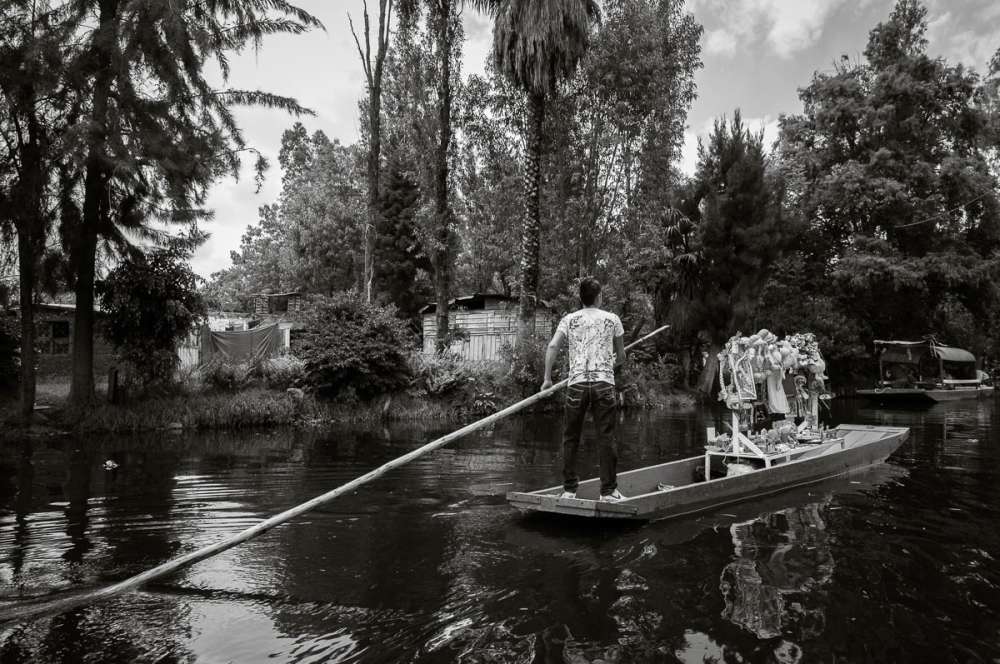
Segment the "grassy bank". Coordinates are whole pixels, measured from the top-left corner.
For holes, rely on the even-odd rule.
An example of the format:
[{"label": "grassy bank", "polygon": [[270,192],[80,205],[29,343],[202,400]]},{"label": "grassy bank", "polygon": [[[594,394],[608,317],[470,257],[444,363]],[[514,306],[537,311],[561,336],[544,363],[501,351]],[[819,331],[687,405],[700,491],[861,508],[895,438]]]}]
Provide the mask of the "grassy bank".
[{"label": "grassy bank", "polygon": [[158,397],[121,405],[100,403],[82,412],[67,409],[58,414],[57,422],[78,431],[97,432],[127,432],[154,429],[237,429],[279,425],[293,425],[314,418],[319,410],[315,400],[309,396],[299,399],[287,393],[261,388],[250,388],[236,393],[201,393]]},{"label": "grassy bank", "polygon": [[[234,430],[271,426],[318,426],[328,423],[357,423],[393,420],[450,420],[464,423],[491,414],[534,393],[540,380],[533,370],[512,370],[500,363],[466,362],[452,358],[417,358],[412,369],[413,379],[406,390],[364,401],[350,396],[327,401],[300,389],[286,389],[287,380],[276,380],[271,373],[255,377],[252,371],[233,368],[215,371],[214,378],[190,374],[182,377],[172,390],[118,404],[107,403],[105,384],[98,385],[98,402],[79,411],[66,406],[69,389],[68,380],[50,380],[39,384],[37,422],[44,431],[61,431],[125,433],[156,430]],[[689,410],[698,402],[690,392],[675,389],[669,381],[643,379],[624,382],[623,403],[627,409],[663,408],[673,410]],[[533,407],[534,412],[559,412],[563,402],[558,396]],[[9,404],[0,411],[0,420],[12,423],[16,405]]]}]

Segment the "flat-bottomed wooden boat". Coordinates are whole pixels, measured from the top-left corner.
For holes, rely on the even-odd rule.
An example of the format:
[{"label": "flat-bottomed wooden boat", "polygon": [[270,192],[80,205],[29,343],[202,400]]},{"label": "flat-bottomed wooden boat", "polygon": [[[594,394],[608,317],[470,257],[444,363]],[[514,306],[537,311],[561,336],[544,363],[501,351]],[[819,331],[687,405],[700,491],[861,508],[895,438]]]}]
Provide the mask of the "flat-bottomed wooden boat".
[{"label": "flat-bottomed wooden boat", "polygon": [[591,518],[637,520],[655,520],[692,514],[723,505],[749,500],[846,474],[881,463],[905,441],[909,434],[909,428],[859,425],[840,425],[830,433],[830,438],[815,444],[801,445],[786,452],[770,455],[768,465],[745,473],[706,480],[704,470],[707,458],[710,467],[709,476],[725,471],[726,456],[714,454],[703,455],[619,473],[617,486],[628,499],[617,502],[599,502],[599,479],[593,478],[580,482],[576,498],[560,498],[563,488],[558,486],[531,492],[509,492],[506,497],[511,505],[523,511]]},{"label": "flat-bottomed wooden boat", "polygon": [[890,405],[904,403],[920,403],[929,404],[948,401],[989,398],[994,395],[994,386],[980,385],[959,385],[949,388],[897,388],[889,387],[857,390],[857,395],[883,405]]}]

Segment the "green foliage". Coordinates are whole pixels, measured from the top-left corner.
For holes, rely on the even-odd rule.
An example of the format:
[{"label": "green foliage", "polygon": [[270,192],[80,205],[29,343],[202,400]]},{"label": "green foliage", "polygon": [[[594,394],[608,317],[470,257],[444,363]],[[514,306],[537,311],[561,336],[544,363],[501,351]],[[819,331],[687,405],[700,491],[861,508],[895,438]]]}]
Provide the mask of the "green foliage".
[{"label": "green foliage", "polygon": [[[732,331],[745,326],[757,306],[761,290],[774,264],[797,236],[798,226],[782,209],[782,181],[768,170],[762,134],[754,134],[744,126],[738,110],[731,121],[718,120],[707,142],[699,146],[699,167],[694,179],[683,191],[677,208],[650,220],[637,235],[649,244],[636,258],[636,276],[655,295],[658,318],[671,322],[673,339],[689,344],[701,339],[711,346],[720,344]],[[709,391],[715,368],[710,360],[702,372],[700,388]]]},{"label": "green foliage", "polygon": [[[788,197],[810,224],[795,261],[795,285],[780,282],[785,275],[776,274],[768,286],[764,309],[786,326],[792,313],[781,303],[793,298],[806,303],[799,317],[816,326],[796,325],[788,329],[810,329],[828,337],[821,342],[831,357],[858,358],[874,338],[919,338],[932,333],[945,342],[961,343],[978,353],[992,352],[1000,338],[992,319],[1000,303],[1000,201],[988,146],[995,145],[996,84],[989,78],[981,85],[974,71],[927,54],[926,8],[917,1],[900,0],[886,21],[872,29],[862,63],[841,62],[833,73],[818,73],[802,92],[803,114],[782,118],[779,165],[788,185]],[[767,315],[759,321],[774,329]]]},{"label": "green foliage", "polygon": [[20,349],[20,324],[18,318],[0,310],[0,394],[13,392],[17,388],[20,369],[21,358]]},{"label": "green foliage", "polygon": [[188,395],[176,396],[164,396],[122,405],[96,404],[82,413],[66,413],[66,423],[78,431],[111,432],[130,432],[160,429],[179,424],[186,429],[222,429],[235,430],[258,427],[298,424],[315,418],[320,412],[314,400],[309,397],[300,399],[288,394],[260,388],[252,388],[236,393],[202,393],[195,400]]},{"label": "green foliage", "polygon": [[218,391],[231,392],[242,390],[250,386],[253,380],[254,366],[249,362],[235,363],[228,362],[223,359],[214,359],[200,369],[202,379],[206,385]]},{"label": "green foliage", "polygon": [[364,188],[359,151],[355,146],[347,147],[318,131],[310,135],[303,124],[297,122],[282,134],[279,162],[283,171],[280,202],[260,207],[258,222],[248,227],[241,239],[239,250],[231,252],[232,267],[212,274],[204,292],[214,308],[249,311],[251,293],[296,291],[327,292],[350,289],[360,282],[362,257],[361,236],[364,213]]},{"label": "green foliage", "polygon": [[460,201],[457,228],[461,241],[461,249],[456,259],[456,280],[459,292],[499,292],[510,296],[518,279],[519,261],[508,240],[512,222],[523,213],[523,206],[519,199],[522,185],[521,149],[515,132],[521,130],[518,121],[520,109],[518,96],[513,94],[511,85],[491,72],[489,79],[473,74],[466,83],[463,95],[478,102],[465,106],[461,122],[465,131],[461,157],[456,166],[456,173],[463,196]]},{"label": "green foliage", "polygon": [[291,355],[285,355],[279,357],[268,359],[259,364],[256,372],[264,381],[268,388],[272,389],[281,390],[293,387],[297,387],[306,381],[305,362]]},{"label": "green foliage", "polygon": [[672,353],[630,353],[623,369],[617,379],[617,386],[623,395],[624,405],[628,407],[647,407],[664,404],[667,395],[673,393],[686,387],[685,370],[678,357]]},{"label": "green foliage", "polygon": [[[635,255],[644,248],[639,242],[641,224],[673,203],[671,193],[680,178],[673,166],[682,141],[688,109],[695,96],[694,74],[700,66],[701,27],[680,0],[617,0],[602,3],[603,21],[593,28],[589,48],[581,60],[578,73],[546,100],[543,133],[545,141],[542,169],[540,291],[547,302],[559,297],[570,282],[582,275],[594,275],[608,283],[630,283],[615,300],[621,315],[639,320],[650,317],[648,294],[633,287],[636,276],[630,271]],[[524,131],[525,107],[522,93],[499,72],[488,68],[486,77],[471,76],[463,94],[476,102],[465,108],[463,157],[458,164],[465,220],[460,226],[464,249],[457,261],[462,292],[493,290],[510,294],[519,280],[520,258],[506,241],[510,221],[524,215],[519,195],[523,176],[523,143],[517,136]]]},{"label": "green foliage", "polygon": [[599,18],[600,8],[594,0],[511,0],[503,2],[482,2],[495,15],[493,57],[500,72],[525,91],[544,96],[556,93],[558,82],[572,77],[580,59],[586,51],[590,41],[591,25]]},{"label": "green foliage", "polygon": [[419,309],[433,296],[428,277],[432,269],[431,263],[422,245],[416,215],[420,200],[420,190],[416,182],[401,171],[399,164],[389,166],[381,190],[380,215],[377,231],[375,254],[377,269],[375,275],[375,292],[394,305],[401,316],[419,324]]},{"label": "green foliage", "polygon": [[329,297],[313,296],[306,302],[300,320],[305,328],[293,338],[294,354],[305,362],[306,381],[321,394],[344,399],[355,395],[363,400],[404,388],[411,378],[407,358],[415,343],[405,324],[397,318],[395,308],[364,303],[351,293],[340,293]]},{"label": "green foliage", "polygon": [[[531,334],[514,345],[506,344],[501,348],[500,354],[503,362],[508,368],[507,379],[521,395],[526,396],[538,390],[542,383],[544,377],[545,355],[550,338],[536,334]],[[557,357],[551,376],[554,384],[566,377],[564,370],[567,364],[565,345]]]},{"label": "green foliage", "polygon": [[362,235],[365,187],[363,177],[360,150],[354,146],[345,146],[335,139],[331,141],[319,130],[307,139],[301,125],[297,125],[283,136],[279,160],[285,170],[278,218],[289,238],[286,247],[289,290],[323,293],[350,289],[360,283],[363,263]]},{"label": "green foliage", "polygon": [[223,392],[235,392],[247,389],[255,385],[261,385],[274,390],[281,390],[306,384],[306,370],[304,361],[290,355],[286,355],[260,361],[256,363],[244,362],[231,362],[218,358],[199,368],[198,373],[202,382],[211,389]]},{"label": "green foliage", "polygon": [[[165,225],[191,226],[211,216],[203,207],[210,187],[222,174],[240,175],[243,154],[254,153],[258,188],[267,160],[246,141],[233,115],[233,106],[253,105],[281,109],[298,115],[311,113],[292,99],[256,90],[215,89],[206,76],[228,84],[230,55],[275,34],[297,34],[322,25],[316,18],[283,0],[262,3],[251,0],[204,3],[113,2],[82,0],[70,3],[4,3],[4,15],[9,7],[38,21],[25,34],[59,35],[59,47],[45,58],[46,70],[56,70],[51,86],[61,104],[54,113],[42,108],[29,125],[37,146],[59,146],[55,154],[46,154],[40,173],[59,182],[54,192],[34,181],[24,206],[37,219],[47,199],[59,202],[60,238],[71,259],[77,307],[71,397],[78,406],[94,400],[93,349],[95,282],[99,258],[131,259],[166,240]],[[34,252],[43,252],[45,231],[37,228],[22,236]],[[170,360],[163,354],[155,362],[163,370]],[[30,282],[34,270],[22,270],[25,286]],[[6,33],[0,35],[0,51],[7,44]],[[43,117],[46,131],[36,132]],[[0,173],[0,181],[6,181],[9,173]]]},{"label": "green foliage", "polygon": [[120,263],[99,286],[102,307],[109,317],[103,332],[122,360],[126,362],[144,387],[157,382],[165,382],[171,379],[178,363],[176,351],[178,343],[193,332],[206,314],[205,304],[197,289],[199,279],[187,265],[188,248],[172,246]]}]

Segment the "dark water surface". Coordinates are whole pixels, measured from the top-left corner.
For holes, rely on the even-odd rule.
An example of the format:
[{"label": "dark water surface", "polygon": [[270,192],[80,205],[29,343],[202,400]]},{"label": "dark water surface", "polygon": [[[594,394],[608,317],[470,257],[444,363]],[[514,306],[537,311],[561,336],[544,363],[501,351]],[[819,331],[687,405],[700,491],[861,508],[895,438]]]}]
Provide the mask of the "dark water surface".
[{"label": "dark water surface", "polygon": [[[0,662],[571,662],[999,662],[1000,651],[1000,426],[995,402],[972,401],[917,411],[876,410],[848,402],[835,405],[832,421],[910,426],[912,438],[880,469],[687,520],[626,528],[572,525],[522,517],[505,505],[504,490],[557,485],[559,420],[539,417],[511,421],[423,458],[311,514],[130,596],[19,624],[0,623]],[[210,434],[36,442],[29,463],[13,441],[0,447],[0,600],[90,588],[123,578],[245,528],[264,517],[310,498],[413,448],[449,427],[394,426],[376,430],[284,431],[230,435]],[[709,414],[630,415],[621,427],[623,470],[700,453]],[[596,453],[588,437],[585,459],[596,475]]]}]

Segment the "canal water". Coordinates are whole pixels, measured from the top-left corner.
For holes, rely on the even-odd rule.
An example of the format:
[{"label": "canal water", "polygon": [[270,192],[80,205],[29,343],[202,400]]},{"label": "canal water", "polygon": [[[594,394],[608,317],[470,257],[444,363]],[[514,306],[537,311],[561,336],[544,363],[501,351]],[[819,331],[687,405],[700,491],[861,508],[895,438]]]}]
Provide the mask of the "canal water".
[{"label": "canal water", "polygon": [[[509,421],[410,464],[313,513],[131,595],[23,623],[0,623],[0,662],[297,662],[627,663],[647,662],[1000,662],[1000,427],[995,401],[941,404],[928,410],[883,410],[837,401],[830,421],[909,426],[912,437],[888,462],[875,470],[689,519],[625,528],[525,518],[506,506],[503,491],[557,485],[559,418],[529,417]],[[334,487],[445,432],[442,426],[393,425],[381,428],[35,441],[29,459],[16,441],[0,448],[0,613],[11,600],[99,587],[230,535],[265,517]],[[700,453],[708,412],[629,414],[620,426],[623,470]],[[583,463],[596,469],[596,451],[588,427]]]}]

